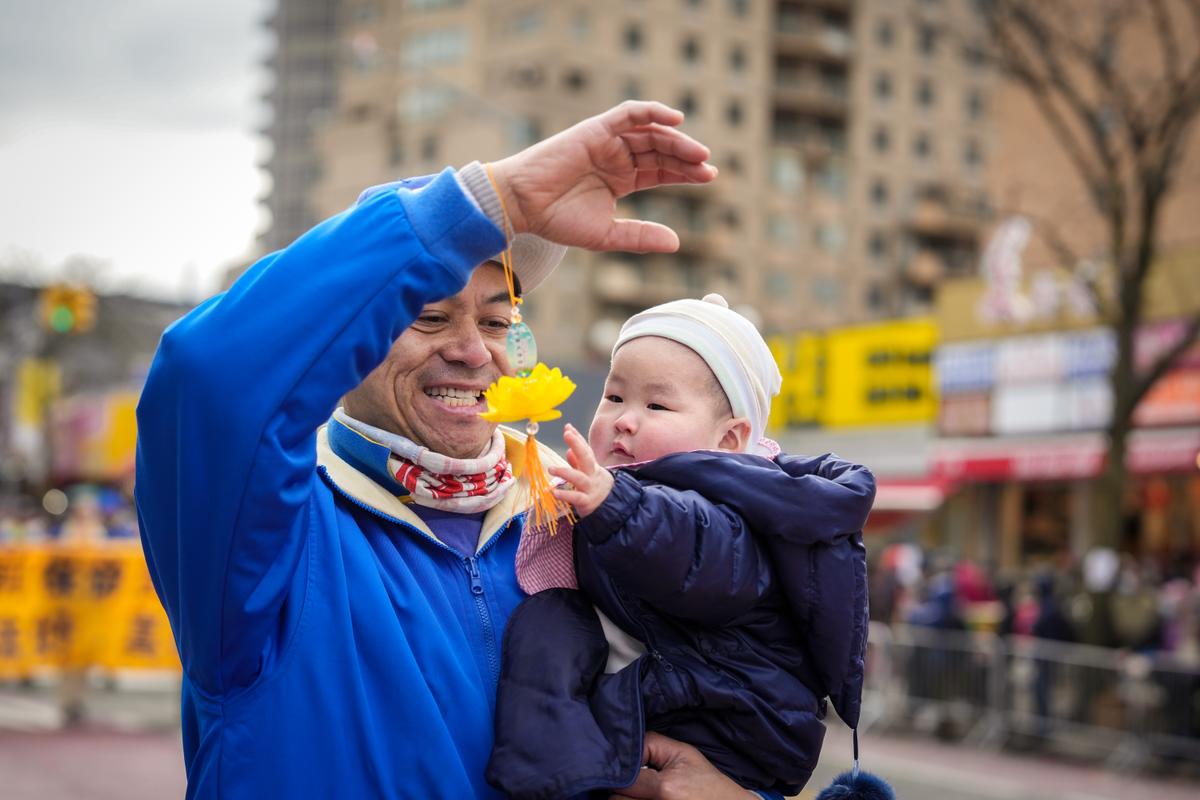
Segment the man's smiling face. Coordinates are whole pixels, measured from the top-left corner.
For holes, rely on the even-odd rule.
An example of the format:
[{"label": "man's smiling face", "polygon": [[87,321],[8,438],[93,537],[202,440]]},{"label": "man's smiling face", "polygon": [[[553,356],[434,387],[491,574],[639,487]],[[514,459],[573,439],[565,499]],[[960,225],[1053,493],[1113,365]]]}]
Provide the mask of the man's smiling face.
[{"label": "man's smiling face", "polygon": [[511,374],[505,348],[511,308],[502,270],[490,261],[475,269],[465,289],[450,298],[426,305],[416,319],[394,343],[385,361],[345,398],[345,410],[351,417],[403,436],[435,452],[455,458],[476,458],[489,442],[495,427],[477,415],[487,407],[481,393],[501,375]]}]

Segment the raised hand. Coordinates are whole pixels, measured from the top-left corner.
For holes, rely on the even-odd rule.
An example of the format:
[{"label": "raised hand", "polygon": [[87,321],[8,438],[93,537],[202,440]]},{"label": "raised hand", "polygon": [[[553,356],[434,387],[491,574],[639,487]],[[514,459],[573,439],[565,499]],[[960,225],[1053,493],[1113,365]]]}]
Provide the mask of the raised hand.
[{"label": "raised hand", "polygon": [[568,447],[567,460],[570,467],[550,467],[546,470],[552,475],[566,481],[571,488],[561,487],[555,489],[554,493],[557,498],[572,505],[580,518],[588,516],[600,506],[610,493],[614,482],[612,474],[597,463],[594,452],[583,436],[569,423],[564,430],[564,441]]},{"label": "raised hand", "polygon": [[613,218],[616,201],[632,192],[666,184],[711,182],[717,175],[716,168],[705,163],[710,154],[709,149],[676,128],[684,119],[683,113],[657,102],[628,101],[491,165],[515,231],[533,233],[551,241],[597,251],[672,252],[678,248],[678,237],[669,227],[653,222]]}]

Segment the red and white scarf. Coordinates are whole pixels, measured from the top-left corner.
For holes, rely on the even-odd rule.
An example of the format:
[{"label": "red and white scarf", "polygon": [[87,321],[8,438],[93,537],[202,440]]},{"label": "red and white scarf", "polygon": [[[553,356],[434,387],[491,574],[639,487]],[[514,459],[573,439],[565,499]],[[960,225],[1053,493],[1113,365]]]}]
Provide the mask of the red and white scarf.
[{"label": "red and white scarf", "polygon": [[436,453],[424,448],[403,459],[394,453],[387,463],[397,482],[404,486],[417,504],[459,513],[475,513],[491,509],[506,494],[513,482],[513,473],[507,460],[504,438],[500,431],[496,429],[489,447],[481,456],[473,459],[456,459]]},{"label": "red and white scarf", "polygon": [[477,458],[461,459],[438,454],[404,437],[375,427],[349,416],[339,407],[334,415],[338,421],[389,448],[388,470],[418,505],[459,513],[476,513],[488,510],[500,502],[515,481],[506,455],[505,439],[499,429],[495,430],[487,448]]}]

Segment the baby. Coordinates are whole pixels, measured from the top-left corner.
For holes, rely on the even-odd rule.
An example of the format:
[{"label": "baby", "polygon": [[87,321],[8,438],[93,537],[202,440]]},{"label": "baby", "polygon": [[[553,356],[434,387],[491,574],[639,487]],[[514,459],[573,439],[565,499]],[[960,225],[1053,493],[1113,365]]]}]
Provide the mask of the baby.
[{"label": "baby", "polygon": [[[487,779],[514,798],[563,798],[632,784],[643,764],[644,733],[650,729],[690,744],[732,779],[751,789],[798,793],[817,763],[824,732],[825,696],[852,729],[857,723],[867,622],[865,553],[860,534],[875,493],[870,471],[828,455],[815,458],[785,457],[763,434],[772,398],[782,382],[768,347],[753,325],[714,294],[702,300],[677,300],[637,314],[623,325],[588,441],[569,425],[564,435],[570,464],[549,471],[568,483],[555,491],[579,516],[571,535],[575,579],[532,595],[515,612],[504,637],[495,743]],[[518,553],[518,573],[527,592],[541,587],[532,580]],[[525,532],[531,548],[545,532]]]}]

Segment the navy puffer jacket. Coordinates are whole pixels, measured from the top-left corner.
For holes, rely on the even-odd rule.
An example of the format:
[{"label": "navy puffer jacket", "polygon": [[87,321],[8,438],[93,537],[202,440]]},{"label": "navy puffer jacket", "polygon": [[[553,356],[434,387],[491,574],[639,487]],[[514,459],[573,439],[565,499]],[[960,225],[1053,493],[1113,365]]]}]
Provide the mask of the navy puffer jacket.
[{"label": "navy puffer jacket", "polygon": [[[630,785],[641,767],[644,730],[654,730],[698,747],[714,765],[745,787],[796,793],[816,766],[824,733],[825,697],[829,697],[846,723],[857,725],[867,624],[865,550],[860,533],[874,498],[874,479],[867,469],[829,455],[812,458],[695,452],[675,454],[616,473],[612,492],[598,510],[575,525],[575,565],[581,592],[558,588],[529,597],[511,618],[505,637],[497,713],[497,739],[488,771],[488,781],[517,798],[536,800],[574,796],[587,790]],[[592,604],[646,647],[647,653],[617,673],[603,673],[609,649]]]}]

